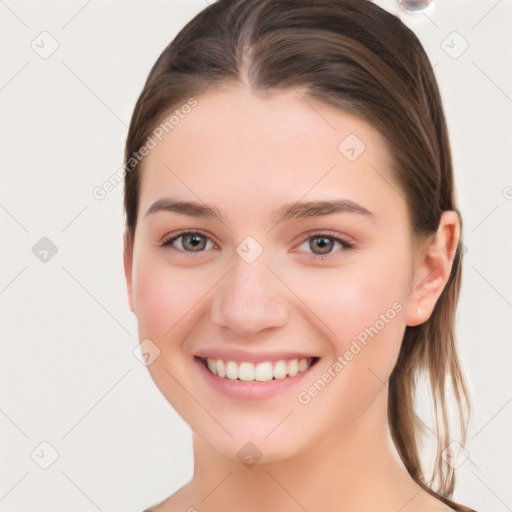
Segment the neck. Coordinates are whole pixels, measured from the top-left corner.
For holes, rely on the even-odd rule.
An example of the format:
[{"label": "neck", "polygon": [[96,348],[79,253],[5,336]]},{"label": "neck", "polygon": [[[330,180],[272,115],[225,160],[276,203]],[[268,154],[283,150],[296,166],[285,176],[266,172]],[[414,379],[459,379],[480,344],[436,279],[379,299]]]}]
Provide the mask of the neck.
[{"label": "neck", "polygon": [[387,421],[387,386],[382,391],[366,412],[349,425],[335,431],[301,453],[286,460],[268,464],[256,464],[251,467],[221,455],[202,439],[194,434],[194,477],[188,485],[188,494],[196,507],[205,506],[212,511],[238,509],[248,512],[266,510],[277,512],[293,510],[331,510],[336,503],[336,510],[346,510],[371,511],[379,504],[379,510],[400,510],[420,489],[410,476],[400,460],[392,442]]}]

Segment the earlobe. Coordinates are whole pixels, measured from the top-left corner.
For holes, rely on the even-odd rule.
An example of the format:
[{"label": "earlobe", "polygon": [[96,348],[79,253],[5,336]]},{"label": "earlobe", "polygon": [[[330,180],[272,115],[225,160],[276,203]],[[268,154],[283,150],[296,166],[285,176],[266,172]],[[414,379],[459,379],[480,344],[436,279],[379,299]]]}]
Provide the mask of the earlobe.
[{"label": "earlobe", "polygon": [[123,261],[126,284],[127,288],[128,300],[129,308],[131,312],[135,313],[133,305],[132,292],[132,272],[133,250],[133,243],[130,243],[128,233],[125,231],[123,239],[124,244],[123,255]]},{"label": "earlobe", "polygon": [[445,211],[442,215],[437,232],[425,245],[416,259],[414,266],[414,277],[408,297],[406,312],[406,326],[415,326],[426,322],[431,315],[437,301],[443,291],[450,276],[454,258],[458,246],[460,235],[460,224],[458,214],[453,211]]}]

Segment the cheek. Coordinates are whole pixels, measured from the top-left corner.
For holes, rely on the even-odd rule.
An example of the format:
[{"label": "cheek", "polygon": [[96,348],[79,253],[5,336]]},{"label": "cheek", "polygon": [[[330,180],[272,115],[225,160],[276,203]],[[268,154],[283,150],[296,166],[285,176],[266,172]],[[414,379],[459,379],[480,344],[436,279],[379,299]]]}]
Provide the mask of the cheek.
[{"label": "cheek", "polygon": [[138,328],[139,340],[150,339],[159,349],[159,356],[146,368],[158,388],[166,399],[180,414],[188,422],[192,422],[196,416],[202,417],[202,412],[191,407],[190,398],[183,390],[179,382],[187,382],[187,356],[183,352],[183,343],[194,322],[194,309],[210,288],[207,278],[198,279],[193,272],[172,267],[161,259],[141,251],[138,263],[134,265],[133,280],[133,296]]},{"label": "cheek", "polygon": [[[305,274],[294,276],[294,287],[317,317],[312,317],[315,325],[319,327],[328,341],[324,371],[333,371],[337,375],[336,382],[319,402],[326,405],[341,398],[352,404],[343,413],[347,418],[355,414],[369,403],[387,379],[396,362],[405,330],[404,301],[407,290],[406,256],[401,256],[391,251],[392,258],[381,252],[362,257],[353,264],[310,274],[306,279]],[[350,402],[351,389],[359,389],[358,399],[355,403]],[[331,367],[341,355],[341,366]]]},{"label": "cheek", "polygon": [[148,337],[162,340],[171,336],[170,331],[180,328],[186,321],[187,315],[199,302],[208,290],[207,284],[208,280],[199,278],[192,269],[177,269],[170,266],[161,258],[146,256],[142,254],[134,268],[132,296],[141,335]]},{"label": "cheek", "polygon": [[334,269],[305,278],[304,274],[295,276],[295,288],[299,296],[305,298],[305,302],[317,316],[327,326],[325,332],[328,337],[336,340],[336,345],[339,350],[343,349],[346,343],[370,326],[379,321],[382,314],[387,318],[396,319],[397,310],[403,309],[405,282],[402,272],[384,265],[363,265],[356,267]]},{"label": "cheek", "polygon": [[[331,417],[332,426],[348,424],[368,408],[382,389],[396,362],[404,332],[403,281],[402,270],[385,267],[366,266],[359,268],[352,266],[349,272],[340,271],[327,273],[314,279],[315,285],[307,295],[307,303],[330,330],[324,332],[329,342],[320,380],[326,383],[325,387],[313,380],[304,386],[305,398],[312,401],[312,407],[305,407],[309,413],[315,411],[314,417]],[[321,391],[316,394],[315,387]],[[317,319],[316,326],[321,325]],[[310,395],[308,389],[315,393]]]}]

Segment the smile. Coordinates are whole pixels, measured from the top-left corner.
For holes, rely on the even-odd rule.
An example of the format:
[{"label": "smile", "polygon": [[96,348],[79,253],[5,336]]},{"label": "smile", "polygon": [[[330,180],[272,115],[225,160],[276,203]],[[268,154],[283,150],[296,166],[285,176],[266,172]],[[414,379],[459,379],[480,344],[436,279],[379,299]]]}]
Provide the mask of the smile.
[{"label": "smile", "polygon": [[293,377],[308,370],[314,364],[318,358],[307,357],[309,358],[298,358],[286,360],[270,361],[264,361],[256,363],[248,362],[225,361],[221,359],[203,358],[199,359],[209,371],[219,377],[232,380],[251,382],[251,381],[264,382],[275,380],[281,380],[289,377]]}]

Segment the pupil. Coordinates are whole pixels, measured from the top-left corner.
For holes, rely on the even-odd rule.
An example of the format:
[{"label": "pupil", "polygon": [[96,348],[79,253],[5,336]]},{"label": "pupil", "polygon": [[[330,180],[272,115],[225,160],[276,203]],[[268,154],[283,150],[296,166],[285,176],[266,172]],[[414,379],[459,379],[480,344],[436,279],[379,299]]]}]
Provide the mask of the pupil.
[{"label": "pupil", "polygon": [[[321,242],[318,244],[320,249],[322,250],[322,254],[329,253],[331,248],[332,248],[331,245],[333,242],[333,241],[329,239],[324,237],[325,238],[319,238],[313,239]],[[323,243],[327,241],[327,244]],[[327,250],[324,249],[327,248]]]},{"label": "pupil", "polygon": [[[185,237],[185,241],[188,240],[190,241],[193,240],[191,247],[193,248],[197,248],[198,246],[197,242],[199,241],[199,246],[200,244],[200,239],[203,238],[198,235],[190,235]],[[185,243],[187,243],[186,241]],[[201,248],[203,248],[202,246]]]}]

